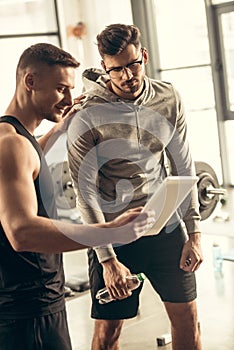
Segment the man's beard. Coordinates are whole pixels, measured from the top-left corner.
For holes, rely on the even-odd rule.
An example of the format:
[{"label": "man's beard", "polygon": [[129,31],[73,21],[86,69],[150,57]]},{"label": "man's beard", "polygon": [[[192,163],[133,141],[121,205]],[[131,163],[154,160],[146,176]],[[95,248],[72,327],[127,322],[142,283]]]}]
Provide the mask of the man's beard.
[{"label": "man's beard", "polygon": [[[140,88],[140,84],[138,83],[133,85],[129,84],[131,81],[131,80],[126,82],[121,86],[120,86],[116,84],[112,81],[111,81],[114,86],[120,91],[125,94],[132,94],[139,90]],[[125,90],[125,86],[129,87],[128,88],[128,90]]]}]

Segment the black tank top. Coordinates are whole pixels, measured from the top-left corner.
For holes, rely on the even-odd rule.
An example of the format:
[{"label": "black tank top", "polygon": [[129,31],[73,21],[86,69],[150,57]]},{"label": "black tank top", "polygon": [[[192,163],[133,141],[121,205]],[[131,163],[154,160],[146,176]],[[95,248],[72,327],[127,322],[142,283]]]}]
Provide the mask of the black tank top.
[{"label": "black tank top", "polygon": [[[17,252],[13,250],[4,232],[2,225],[0,223],[0,319],[21,318],[25,318],[41,316],[60,311],[64,308],[64,274],[63,269],[62,254],[47,254],[24,252]],[[17,119],[11,116],[5,116],[0,118],[0,122],[5,122],[14,126],[18,134],[22,135],[28,139],[36,150],[40,159],[40,172],[34,183],[38,204],[38,216],[52,218],[56,218],[57,214],[54,196],[53,185],[52,179],[42,151],[36,140],[24,127]]]}]

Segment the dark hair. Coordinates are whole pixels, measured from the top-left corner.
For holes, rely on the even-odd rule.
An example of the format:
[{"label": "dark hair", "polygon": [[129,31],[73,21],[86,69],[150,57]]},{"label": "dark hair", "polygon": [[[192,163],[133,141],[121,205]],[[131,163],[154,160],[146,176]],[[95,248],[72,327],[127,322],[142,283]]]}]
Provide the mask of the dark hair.
[{"label": "dark hair", "polygon": [[40,64],[46,64],[50,66],[57,65],[61,65],[61,66],[77,68],[80,64],[72,55],[58,47],[54,45],[47,43],[39,43],[34,45],[33,45],[26,49],[22,54],[19,60],[17,67],[17,71],[25,68],[29,66]]},{"label": "dark hair", "polygon": [[108,55],[112,56],[121,53],[129,44],[133,44],[136,48],[140,46],[140,38],[141,34],[139,29],[135,25],[115,24],[111,24],[104,29],[101,33],[97,35],[97,43],[99,52],[101,56]]}]

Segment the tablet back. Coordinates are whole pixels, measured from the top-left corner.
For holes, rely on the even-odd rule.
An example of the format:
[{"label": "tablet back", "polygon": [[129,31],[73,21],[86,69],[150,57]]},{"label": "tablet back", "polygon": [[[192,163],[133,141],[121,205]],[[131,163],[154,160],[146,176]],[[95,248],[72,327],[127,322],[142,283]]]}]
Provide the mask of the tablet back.
[{"label": "tablet back", "polygon": [[168,176],[161,184],[156,191],[148,201],[143,209],[145,211],[151,209],[155,210],[155,219],[156,221],[154,225],[145,235],[153,235],[158,234],[161,230],[167,223],[170,218],[191,191],[193,186],[197,183],[199,177],[193,176]]}]

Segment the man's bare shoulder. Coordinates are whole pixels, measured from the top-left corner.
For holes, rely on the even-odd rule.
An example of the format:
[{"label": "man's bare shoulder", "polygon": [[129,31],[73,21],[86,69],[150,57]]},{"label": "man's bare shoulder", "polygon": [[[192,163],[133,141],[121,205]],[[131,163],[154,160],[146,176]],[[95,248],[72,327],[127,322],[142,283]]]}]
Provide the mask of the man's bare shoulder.
[{"label": "man's bare shoulder", "polygon": [[1,122],[0,125],[0,138],[2,135],[15,134],[16,134],[16,130],[15,130],[14,126],[6,122]]},{"label": "man's bare shoulder", "polygon": [[17,133],[14,127],[9,124],[5,123],[0,123],[0,157],[1,165],[4,167],[11,165],[12,166],[22,166],[27,165],[32,171],[36,170],[39,166],[39,157],[36,151],[30,141],[25,137]]},{"label": "man's bare shoulder", "polygon": [[21,148],[26,146],[30,143],[28,139],[21,135],[16,132],[15,127],[8,123],[0,123],[0,142],[1,150],[4,150],[4,152],[9,150],[16,146]]}]

